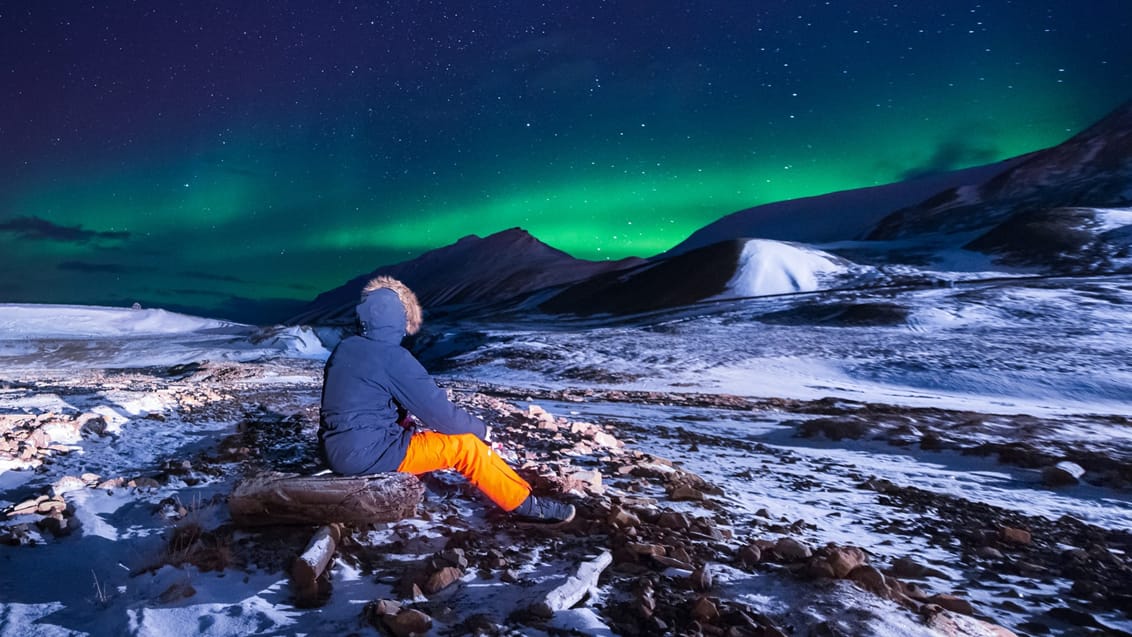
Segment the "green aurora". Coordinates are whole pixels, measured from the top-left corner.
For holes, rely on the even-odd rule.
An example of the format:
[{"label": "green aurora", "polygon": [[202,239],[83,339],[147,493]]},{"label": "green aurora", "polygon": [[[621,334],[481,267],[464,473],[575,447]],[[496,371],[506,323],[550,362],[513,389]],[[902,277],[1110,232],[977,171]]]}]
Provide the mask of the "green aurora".
[{"label": "green aurora", "polygon": [[[306,299],[381,265],[402,261],[471,234],[482,236],[517,226],[580,259],[612,259],[661,253],[723,215],[759,204],[898,181],[910,176],[988,163],[1057,144],[1105,114],[1121,100],[1129,79],[1128,45],[1079,44],[1064,32],[1048,47],[1001,26],[994,41],[972,37],[946,57],[897,37],[867,47],[848,33],[820,48],[769,52],[753,37],[735,61],[705,53],[700,61],[661,56],[637,75],[605,59],[600,65],[561,43],[539,72],[515,67],[496,82],[457,83],[485,75],[489,60],[470,65],[464,76],[377,97],[347,84],[321,85],[300,68],[293,78],[322,88],[288,102],[271,92],[247,98],[237,110],[199,107],[185,118],[175,104],[132,127],[119,124],[101,140],[97,123],[23,145],[36,151],[7,159],[0,179],[1,264],[16,275],[0,285],[0,300],[19,302],[158,304],[242,317],[232,300]],[[26,229],[30,219],[52,224],[48,232]],[[908,59],[882,67],[881,58],[899,54]]]}]

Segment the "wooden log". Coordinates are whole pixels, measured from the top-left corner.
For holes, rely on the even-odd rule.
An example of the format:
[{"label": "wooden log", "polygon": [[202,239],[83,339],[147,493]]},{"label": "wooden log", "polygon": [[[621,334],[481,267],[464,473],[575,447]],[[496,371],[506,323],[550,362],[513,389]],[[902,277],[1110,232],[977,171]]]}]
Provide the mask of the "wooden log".
[{"label": "wooden log", "polygon": [[237,526],[290,525],[365,524],[400,520],[413,515],[423,495],[424,487],[414,475],[405,473],[389,473],[360,476],[314,476],[294,474],[266,473],[249,478],[238,484],[228,500],[231,518]]},{"label": "wooden log", "polygon": [[335,523],[318,528],[303,553],[295,559],[291,569],[291,579],[297,605],[302,606],[311,606],[317,604],[318,594],[318,580],[330,564],[341,538],[341,527]]}]

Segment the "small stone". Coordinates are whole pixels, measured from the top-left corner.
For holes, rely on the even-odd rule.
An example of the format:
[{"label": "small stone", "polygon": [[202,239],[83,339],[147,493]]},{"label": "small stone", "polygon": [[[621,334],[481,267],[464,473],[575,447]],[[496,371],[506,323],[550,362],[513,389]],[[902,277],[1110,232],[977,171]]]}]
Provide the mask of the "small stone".
[{"label": "small stone", "polygon": [[920,564],[910,557],[904,557],[894,560],[890,572],[897,577],[910,578],[938,577],[945,578],[945,574],[938,570]]},{"label": "small stone", "polygon": [[684,514],[677,512],[668,511],[661,514],[658,518],[657,525],[663,528],[678,530],[685,530],[690,527],[690,523]]},{"label": "small stone", "polygon": [[1042,482],[1047,486],[1055,487],[1072,485],[1077,484],[1085,473],[1085,469],[1078,464],[1068,461],[1062,461],[1054,465],[1043,468],[1041,474]]},{"label": "small stone", "polygon": [[160,483],[155,479],[148,477],[139,477],[129,481],[126,486],[141,489],[156,489],[161,487]]},{"label": "small stone", "polygon": [[774,545],[774,551],[779,557],[785,561],[798,561],[812,557],[812,552],[810,548],[801,542],[792,538],[786,537],[781,539]]},{"label": "small stone", "polygon": [[367,605],[366,612],[373,616],[378,616],[395,615],[401,611],[402,607],[400,603],[394,600],[382,599],[374,601]]},{"label": "small stone", "polygon": [[592,493],[599,494],[604,492],[601,472],[597,470],[586,470],[572,473],[568,478],[570,481],[580,483],[584,489]]},{"label": "small stone", "polygon": [[976,555],[984,559],[1000,560],[1004,558],[1004,554],[996,548],[988,546],[981,546],[976,549]]},{"label": "small stone", "polygon": [[938,594],[932,596],[927,599],[928,603],[937,605],[945,609],[967,615],[973,614],[974,610],[971,604],[967,600],[948,594]]},{"label": "small stone", "polygon": [[678,485],[669,492],[670,499],[677,501],[700,501],[704,499],[704,494],[700,491],[688,485]]},{"label": "small stone", "polygon": [[99,414],[90,412],[80,415],[76,421],[78,427],[83,432],[99,436],[104,436],[107,431],[107,423],[104,417]]},{"label": "small stone", "polygon": [[448,565],[456,567],[460,569],[466,569],[468,566],[468,561],[464,550],[459,548],[453,549],[446,549],[440,552],[438,556],[444,562]]},{"label": "small stone", "polygon": [[689,578],[693,589],[698,591],[705,592],[711,589],[713,583],[713,579],[709,565],[705,564],[694,571]]},{"label": "small stone", "polygon": [[509,565],[509,561],[503,552],[497,549],[490,549],[487,554],[486,563],[489,568],[503,568]]},{"label": "small stone", "polygon": [[868,559],[864,551],[857,547],[849,546],[837,547],[828,550],[824,558],[829,563],[835,578],[845,578],[854,569],[867,563]]},{"label": "small stone", "polygon": [[1002,540],[1016,544],[1025,545],[1029,545],[1033,539],[1030,532],[1025,530],[1009,527],[1001,527],[999,533]]},{"label": "small stone", "polygon": [[594,443],[602,447],[613,449],[617,449],[623,447],[624,443],[615,437],[607,433],[598,430],[592,437]]},{"label": "small stone", "polygon": [[693,561],[690,555],[684,547],[678,545],[671,547],[668,551],[668,556],[686,563],[690,563]]},{"label": "small stone", "polygon": [[81,478],[73,476],[64,476],[55,482],[52,486],[52,492],[58,496],[67,493],[84,489],[90,484]]},{"label": "small stone", "polygon": [[888,588],[884,574],[874,567],[869,565],[865,565],[857,568],[849,573],[848,578],[856,583],[866,590],[888,598],[890,592]]},{"label": "small stone", "polygon": [[639,555],[665,556],[667,552],[664,545],[629,542],[625,545],[627,550]]},{"label": "small stone", "polygon": [[99,475],[89,472],[81,474],[80,478],[85,485],[91,486],[96,484],[102,479]]},{"label": "small stone", "polygon": [[609,524],[622,528],[632,528],[640,526],[640,520],[636,515],[629,511],[620,507],[614,507],[607,520]]},{"label": "small stone", "polygon": [[455,567],[445,567],[430,576],[423,589],[429,594],[434,594],[443,589],[449,586],[463,577],[463,572],[459,569]]},{"label": "small stone", "polygon": [[741,548],[738,555],[741,562],[746,565],[753,565],[759,563],[762,558],[762,553],[759,547],[755,544],[751,544]]},{"label": "small stone", "polygon": [[385,624],[396,637],[409,637],[426,634],[432,628],[432,620],[430,616],[416,609],[405,609],[394,615],[387,615],[382,619]]},{"label": "small stone", "polygon": [[652,555],[652,559],[662,566],[679,569],[687,571],[693,571],[695,568],[693,564],[675,558],[662,555],[656,555]]},{"label": "small stone", "polygon": [[707,596],[700,596],[693,605],[691,611],[692,617],[702,622],[709,623],[714,621],[719,618],[719,613],[715,604]]},{"label": "small stone", "polygon": [[101,490],[110,490],[120,488],[125,484],[125,480],[119,476],[111,479],[104,480],[98,483],[95,488]]}]

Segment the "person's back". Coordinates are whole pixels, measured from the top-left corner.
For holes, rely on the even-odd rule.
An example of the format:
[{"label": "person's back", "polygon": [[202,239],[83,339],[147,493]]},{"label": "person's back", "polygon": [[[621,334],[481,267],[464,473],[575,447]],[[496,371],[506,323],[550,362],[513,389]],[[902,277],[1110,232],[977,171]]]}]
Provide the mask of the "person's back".
[{"label": "person's back", "polygon": [[[402,283],[388,277],[378,277],[366,285],[357,309],[360,332],[341,341],[328,360],[325,368],[319,434],[320,447],[330,468],[337,473],[354,475],[398,470],[418,474],[440,469],[455,468],[503,509],[536,521],[569,522],[575,513],[572,506],[532,496],[530,486],[484,443],[489,433],[484,422],[453,404],[409,351],[399,345],[406,334],[415,332],[421,323],[421,311],[414,294]],[[410,427],[409,413],[431,431],[418,431]]]},{"label": "person's back", "polygon": [[421,316],[415,298],[407,288],[397,289],[395,280],[383,279],[363,296],[357,308],[360,333],[344,339],[336,348],[327,363],[323,391],[320,436],[328,463],[334,471],[345,474],[359,474],[396,470],[403,459],[411,438],[411,432],[398,424],[409,412],[431,429],[453,435],[469,433],[481,438],[486,437],[486,424],[451,403],[416,359],[400,344],[412,323],[412,316]]}]

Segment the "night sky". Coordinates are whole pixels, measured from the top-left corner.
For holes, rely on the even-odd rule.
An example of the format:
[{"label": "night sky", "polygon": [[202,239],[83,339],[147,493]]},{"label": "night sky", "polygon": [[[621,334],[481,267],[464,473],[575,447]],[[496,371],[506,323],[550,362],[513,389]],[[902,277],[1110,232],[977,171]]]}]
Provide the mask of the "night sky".
[{"label": "night sky", "polygon": [[1132,4],[1127,0],[927,0],[539,2],[257,2],[155,1],[54,2],[5,0],[0,7],[0,268],[0,301],[155,305],[253,321],[387,263],[398,262],[472,233],[483,236],[515,225],[578,257],[594,259],[656,255],[723,214],[762,203],[896,181],[918,175],[986,163],[1059,143],[1132,96]]}]

